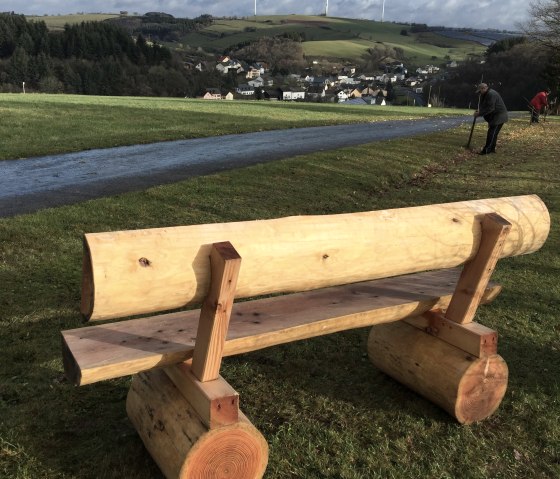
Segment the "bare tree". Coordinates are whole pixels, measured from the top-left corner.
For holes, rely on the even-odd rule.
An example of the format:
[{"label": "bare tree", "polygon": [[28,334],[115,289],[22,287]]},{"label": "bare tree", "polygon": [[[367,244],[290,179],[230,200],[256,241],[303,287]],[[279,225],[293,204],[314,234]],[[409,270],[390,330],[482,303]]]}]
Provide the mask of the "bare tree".
[{"label": "bare tree", "polygon": [[525,34],[539,43],[546,47],[557,51],[560,47],[560,0],[536,0],[530,4],[529,10],[530,20],[521,27]]}]

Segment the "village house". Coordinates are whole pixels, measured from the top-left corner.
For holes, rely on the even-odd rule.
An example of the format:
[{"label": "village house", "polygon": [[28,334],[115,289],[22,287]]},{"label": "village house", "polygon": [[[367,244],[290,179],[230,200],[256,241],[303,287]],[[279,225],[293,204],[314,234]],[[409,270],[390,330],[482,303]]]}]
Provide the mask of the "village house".
[{"label": "village house", "polygon": [[264,81],[260,76],[256,78],[247,82],[248,85],[254,88],[259,88],[263,86],[264,85]]},{"label": "village house", "polygon": [[309,86],[307,92],[307,98],[311,100],[313,100],[324,99],[326,95],[326,86]]},{"label": "village house", "polygon": [[278,88],[278,98],[285,101],[298,100],[304,100],[306,94],[305,90],[301,89],[302,90],[297,90],[289,88]]},{"label": "village house", "polygon": [[377,95],[380,90],[378,89],[375,90],[370,87],[365,87],[361,92],[361,96],[377,96]]},{"label": "village house", "polygon": [[215,68],[221,73],[225,75],[231,71],[235,71],[236,73],[240,73],[244,71],[244,70],[240,62],[236,60],[231,59],[227,55],[226,57],[222,57],[222,61],[219,61]]},{"label": "village house", "polygon": [[253,67],[249,67],[246,73],[246,76],[244,76],[248,79],[254,79],[260,77],[261,74],[261,70]]},{"label": "village house", "polygon": [[352,98],[358,98],[362,97],[362,91],[358,88],[356,88],[350,92],[349,97]]},{"label": "village house", "polygon": [[254,87],[249,85],[250,84],[241,84],[237,86],[236,91],[238,94],[246,96],[254,95],[255,91]]},{"label": "village house", "polygon": [[207,88],[203,97],[202,98],[206,100],[221,100],[222,96],[220,90],[215,88]]}]

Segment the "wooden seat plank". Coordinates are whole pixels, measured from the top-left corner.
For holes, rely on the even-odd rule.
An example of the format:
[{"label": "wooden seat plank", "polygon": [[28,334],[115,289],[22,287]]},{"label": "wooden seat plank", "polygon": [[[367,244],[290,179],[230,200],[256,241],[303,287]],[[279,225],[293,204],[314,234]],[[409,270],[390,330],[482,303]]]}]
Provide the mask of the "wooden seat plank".
[{"label": "wooden seat plank", "polygon": [[[357,283],[286,295],[235,303],[224,348],[224,356],[239,354],[293,341],[351,329],[404,319],[434,309],[446,309],[460,274],[460,269],[447,269]],[[77,384],[82,385],[135,373],[184,361],[192,357],[200,314],[199,309],[62,331],[64,365],[67,377]],[[483,294],[486,301],[493,299],[502,288],[490,283]]]}]

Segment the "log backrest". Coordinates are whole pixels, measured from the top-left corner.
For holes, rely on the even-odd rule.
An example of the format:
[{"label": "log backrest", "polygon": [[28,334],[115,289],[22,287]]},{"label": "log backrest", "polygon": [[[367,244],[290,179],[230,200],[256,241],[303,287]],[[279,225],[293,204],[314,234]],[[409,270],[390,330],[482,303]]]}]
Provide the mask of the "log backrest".
[{"label": "log backrest", "polygon": [[544,244],[550,228],[550,218],[545,204],[536,195],[527,195],[376,211],[332,215],[287,217],[276,219],[86,234],[84,238],[84,252],[81,311],[87,320],[100,320],[168,310],[200,304],[207,294],[210,282],[209,254],[213,243],[229,241],[242,258],[235,298],[244,298],[268,294],[302,291],[423,271],[455,267],[465,263],[476,254],[481,236],[480,222],[483,215],[495,212],[513,224],[500,257],[512,256],[534,252]]}]

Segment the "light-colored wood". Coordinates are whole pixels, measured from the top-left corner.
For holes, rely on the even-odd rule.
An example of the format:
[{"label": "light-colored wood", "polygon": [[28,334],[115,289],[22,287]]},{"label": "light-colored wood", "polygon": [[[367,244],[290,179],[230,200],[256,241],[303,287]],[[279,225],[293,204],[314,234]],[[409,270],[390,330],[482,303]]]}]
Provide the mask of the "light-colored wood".
[{"label": "light-colored wood", "polygon": [[444,409],[461,423],[468,424],[487,418],[497,409],[503,398],[507,389],[508,371],[505,361],[498,355],[494,355],[478,358],[467,354],[463,351],[402,321],[372,327],[368,341],[368,354],[373,364],[387,374]]},{"label": "light-colored wood", "polygon": [[445,315],[446,318],[461,324],[469,323],[473,320],[483,293],[488,283],[503,249],[507,236],[511,230],[512,224],[495,213],[484,215],[481,226],[482,230],[482,236],[479,248],[474,258],[467,262],[464,266],[455,291]]},{"label": "light-colored wood", "polygon": [[498,337],[497,332],[478,323],[472,322],[464,324],[457,323],[448,319],[440,312],[430,311],[422,315],[404,319],[405,322],[462,350],[476,357],[485,357],[497,354],[497,345]]},{"label": "light-colored wood", "polygon": [[163,371],[157,370],[134,376],[127,398],[126,409],[129,417],[147,449],[167,479],[205,479],[209,478],[232,479],[257,479],[263,476],[268,460],[268,445],[260,433],[240,411],[238,423],[215,428],[209,430],[190,404]]},{"label": "light-colored wood", "polygon": [[[419,315],[433,309],[446,309],[460,273],[458,269],[428,272],[322,289],[234,304],[224,351],[226,357],[289,342]],[[181,362],[190,358],[194,347],[199,314],[198,310],[193,310],[63,331],[63,358],[67,377],[77,384],[87,384]],[[492,300],[502,288],[491,283],[484,294]]]},{"label": "light-colored wood", "polygon": [[234,423],[239,420],[239,394],[220,376],[215,380],[203,382],[199,381],[194,375],[191,370],[191,363],[189,361],[164,368],[164,371],[187,400],[200,417],[206,426],[210,429]]},{"label": "light-colored wood", "polygon": [[215,243],[211,250],[210,260],[211,266],[211,282],[209,292],[202,306],[200,316],[192,364],[192,372],[202,382],[218,379],[224,345],[227,334],[241,262],[241,258],[230,242]]},{"label": "light-colored wood", "polygon": [[505,242],[501,257],[512,256],[537,251],[546,240],[551,220],[545,205],[536,195],[470,201],[378,211],[336,215],[291,217],[278,219],[89,234],[85,236],[84,286],[81,309],[86,319],[99,320],[167,310],[200,304],[208,292],[210,277],[209,253],[212,243],[230,240],[243,259],[236,294],[237,299],[265,294],[301,291],[416,272],[460,266],[473,257],[478,250],[481,234],[480,219],[485,214],[495,212],[512,224],[512,229]]}]

